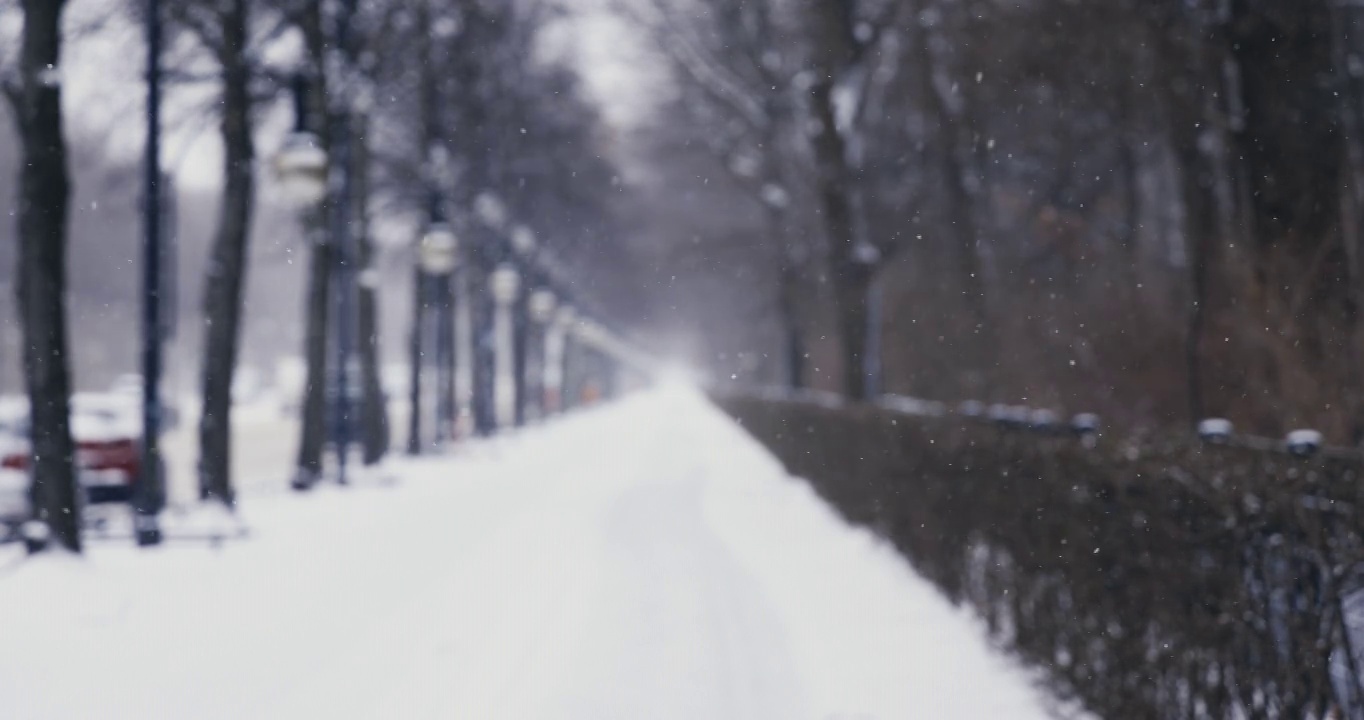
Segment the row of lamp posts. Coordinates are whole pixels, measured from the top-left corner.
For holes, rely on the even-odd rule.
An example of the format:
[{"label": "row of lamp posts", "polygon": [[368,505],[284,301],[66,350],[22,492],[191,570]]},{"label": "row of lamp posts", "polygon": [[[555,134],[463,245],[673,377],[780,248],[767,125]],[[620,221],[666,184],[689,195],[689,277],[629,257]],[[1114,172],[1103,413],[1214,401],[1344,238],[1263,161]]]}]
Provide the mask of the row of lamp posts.
[{"label": "row of lamp posts", "polygon": [[[610,378],[617,370],[608,354],[579,341],[575,328],[585,327],[572,306],[566,286],[529,228],[511,223],[507,209],[495,196],[484,192],[475,199],[469,235],[475,242],[462,242],[447,219],[442,200],[448,190],[448,159],[434,137],[428,156],[428,222],[417,246],[411,355],[409,453],[418,454],[424,445],[423,407],[432,399],[434,444],[473,434],[486,435],[567,409],[568,400],[583,397],[592,376],[601,395],[610,391]],[[303,212],[319,243],[329,241],[320,204],[329,196],[332,163],[307,123],[307,88],[301,75],[294,85],[296,126],[275,158],[276,175],[286,196]],[[349,412],[345,378],[339,377],[336,413],[339,470],[344,473]],[[349,341],[338,332],[338,372],[349,365]],[[434,388],[423,387],[429,360],[434,362]],[[339,319],[350,317],[347,308],[337,308]],[[337,287],[338,300],[350,289]],[[339,272],[338,285],[348,275]]]},{"label": "row of lamp posts", "polygon": [[[500,203],[485,194],[475,205],[485,241],[482,248],[463,243],[446,220],[437,198],[433,198],[430,220],[417,246],[414,332],[409,453],[420,453],[424,399],[434,398],[434,438],[438,444],[465,433],[490,434],[564,409],[565,391],[574,368],[595,374],[604,385],[608,367],[575,362],[578,351],[571,347],[576,316],[573,306],[561,302],[544,267],[534,234],[522,225],[508,229]],[[286,140],[274,164],[285,193],[304,211],[312,214],[327,195],[327,157],[304,123],[304,91],[299,87],[298,127]],[[435,387],[428,392],[422,383],[428,358],[434,361]]]},{"label": "row of lamp posts", "polygon": [[[487,193],[476,198],[473,215],[478,224],[468,232],[477,242],[461,242],[447,222],[431,222],[418,245],[419,282],[450,289],[445,293],[415,292],[414,334],[411,357],[412,401],[409,453],[418,454],[426,447],[469,434],[487,435],[565,410],[565,398],[581,398],[588,384],[595,384],[603,395],[611,387],[610,376],[618,370],[608,354],[579,342],[582,323],[547,257],[530,229],[509,224],[503,204]],[[420,420],[428,398],[434,399],[434,438],[425,439]],[[429,360],[434,360],[437,382],[433,392],[424,391],[420,380],[429,374]]]},{"label": "row of lamp posts", "polygon": [[[491,195],[480,195],[474,205],[478,243],[462,243],[443,212],[440,181],[432,182],[428,225],[417,245],[411,356],[409,453],[418,454],[429,442],[423,439],[423,408],[429,398],[434,400],[433,444],[474,433],[486,435],[567,409],[567,401],[589,394],[587,377],[598,383],[598,394],[609,394],[616,368],[609,354],[577,340],[582,323],[533,232],[523,226],[511,226],[504,206]],[[276,158],[276,172],[287,196],[307,213],[314,214],[327,195],[328,159],[307,127],[305,93],[301,81],[296,89],[298,125]],[[422,382],[434,363],[435,384],[429,390]],[[320,230],[320,217],[309,224]]]},{"label": "row of lamp posts", "polygon": [[[564,410],[566,398],[575,390],[566,380],[575,376],[574,309],[559,302],[548,271],[535,261],[541,254],[532,232],[522,226],[510,227],[505,207],[493,195],[480,195],[473,208],[489,239],[475,252],[465,252],[441,211],[443,154],[432,153],[431,221],[420,243],[416,312],[420,315],[432,306],[438,371],[436,435],[444,440],[474,429],[485,434]],[[274,159],[276,176],[286,197],[300,210],[313,242],[336,242],[337,317],[335,417],[339,480],[344,484],[353,418],[349,389],[354,339],[352,333],[354,281],[373,280],[372,273],[356,273],[350,262],[353,253],[348,204],[351,190],[350,86],[333,88],[333,157],[329,158],[308,123],[308,89],[302,73],[294,81],[295,127]],[[163,490],[158,441],[161,428],[162,320],[162,234],[160,138],[162,26],[160,0],[145,0],[147,45],[147,138],[145,164],[143,413],[145,456],[135,504],[135,527],[139,545],[159,544],[162,535],[156,518]],[[336,58],[343,66],[353,60],[350,21],[356,10],[356,0],[342,0],[335,27]],[[422,346],[414,336],[412,387],[413,452],[419,451]],[[604,378],[615,371],[598,351],[599,367],[592,368]],[[334,195],[329,228],[321,203]]]}]

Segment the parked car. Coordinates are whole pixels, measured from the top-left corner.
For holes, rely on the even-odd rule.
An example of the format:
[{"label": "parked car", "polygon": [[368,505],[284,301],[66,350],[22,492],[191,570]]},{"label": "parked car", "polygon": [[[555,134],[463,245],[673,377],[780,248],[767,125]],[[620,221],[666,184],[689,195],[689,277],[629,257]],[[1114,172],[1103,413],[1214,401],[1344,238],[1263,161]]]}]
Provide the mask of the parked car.
[{"label": "parked car", "polygon": [[[30,516],[29,478],[27,472],[0,467],[0,541],[16,536],[19,528]],[[8,453],[10,448],[18,443],[14,437],[0,437],[0,453]]]},{"label": "parked car", "polygon": [[[142,467],[142,445],[139,419],[124,398],[111,394],[97,395],[78,394],[71,399],[71,432],[76,445],[76,470],[86,501],[92,504],[130,501]],[[6,487],[16,484],[26,488],[31,462],[30,419],[26,406],[20,414],[12,414],[0,422],[0,495],[4,495]],[[0,508],[11,507],[6,515],[15,515],[17,501],[11,492],[7,500],[0,496]],[[23,514],[27,514],[27,495],[23,499]]]},{"label": "parked car", "polygon": [[[0,541],[17,534],[18,528],[30,515],[29,482],[27,472],[0,467]],[[7,457],[13,452],[20,450],[27,451],[27,442],[21,433],[28,411],[27,398],[16,396],[0,397],[0,458]]]}]

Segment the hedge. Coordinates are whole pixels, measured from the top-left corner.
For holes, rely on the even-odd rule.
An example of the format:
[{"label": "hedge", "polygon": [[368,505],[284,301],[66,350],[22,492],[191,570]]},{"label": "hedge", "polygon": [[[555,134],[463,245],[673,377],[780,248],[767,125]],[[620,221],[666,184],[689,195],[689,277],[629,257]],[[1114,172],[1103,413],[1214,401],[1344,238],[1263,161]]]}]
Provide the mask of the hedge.
[{"label": "hedge", "polygon": [[1364,599],[1364,550],[1356,511],[1364,501],[1360,457],[1350,453],[1321,453],[1309,458],[1249,447],[1206,445],[1192,438],[1101,439],[1096,443],[954,416],[924,417],[870,407],[728,396],[716,402],[845,517],[878,533],[950,599],[975,609],[999,644],[1043,671],[1051,690],[1105,718],[1315,718],[1364,716],[1364,697],[1353,636],[1364,641],[1347,608]]}]

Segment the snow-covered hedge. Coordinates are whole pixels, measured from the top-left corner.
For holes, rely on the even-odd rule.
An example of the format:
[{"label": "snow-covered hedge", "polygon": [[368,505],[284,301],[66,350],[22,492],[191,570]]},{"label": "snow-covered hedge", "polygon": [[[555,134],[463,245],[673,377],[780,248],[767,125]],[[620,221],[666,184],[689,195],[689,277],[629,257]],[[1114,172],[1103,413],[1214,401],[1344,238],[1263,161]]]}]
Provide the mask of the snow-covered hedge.
[{"label": "snow-covered hedge", "polygon": [[877,407],[730,397],[717,402],[846,517],[879,533],[948,596],[977,610],[1001,644],[1044,670],[1056,692],[1076,698],[1104,718],[1357,717],[1364,711],[1359,669],[1364,657],[1364,526],[1357,512],[1364,506],[1361,459],[1348,453],[1323,453],[1311,458],[1235,445],[1206,445],[1195,439],[1102,440],[1092,447],[1066,435],[1038,433],[953,415],[916,417]]}]

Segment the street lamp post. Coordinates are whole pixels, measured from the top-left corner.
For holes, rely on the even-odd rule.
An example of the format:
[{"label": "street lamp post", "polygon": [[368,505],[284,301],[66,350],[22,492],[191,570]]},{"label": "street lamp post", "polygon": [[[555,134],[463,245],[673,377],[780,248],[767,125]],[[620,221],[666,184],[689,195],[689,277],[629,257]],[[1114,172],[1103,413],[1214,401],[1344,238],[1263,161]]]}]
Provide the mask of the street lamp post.
[{"label": "street lamp post", "polygon": [[493,379],[493,405],[496,427],[500,430],[513,426],[516,422],[516,404],[517,400],[516,383],[515,334],[513,311],[520,289],[520,275],[510,263],[503,263],[496,268],[490,278],[490,290],[494,304],[493,330],[494,352]]},{"label": "street lamp post", "polygon": [[140,546],[158,545],[162,538],[157,516],[160,504],[163,465],[159,444],[161,420],[162,327],[160,302],[162,246],[160,139],[161,71],[162,32],[159,0],[148,0],[146,21],[148,90],[146,102],[147,130],[144,173],[144,254],[142,386],[143,454],[134,510],[136,542]]},{"label": "street lamp post", "polygon": [[472,371],[472,411],[475,430],[480,435],[491,435],[499,427],[496,391],[497,362],[496,303],[493,296],[492,277],[504,254],[503,240],[508,228],[508,213],[504,204],[492,193],[483,192],[474,200],[474,214],[484,227],[478,247],[472,248],[470,270],[465,279],[470,302],[475,306],[471,308],[471,341],[474,353],[470,360]]},{"label": "street lamp post", "polygon": [[435,334],[437,368],[436,441],[442,443],[454,436],[453,427],[455,412],[452,406],[454,380],[451,354],[453,350],[450,335],[452,331],[450,277],[458,265],[458,238],[448,224],[438,220],[432,224],[421,241],[420,252],[420,262],[433,296],[434,311],[437,325]]},{"label": "street lamp post", "polygon": [[590,321],[583,321],[576,326],[572,338],[575,342],[570,346],[569,359],[570,366],[575,368],[573,377],[575,385],[573,392],[575,399],[591,404],[605,398],[607,389],[606,376],[608,372],[609,357],[606,350],[610,335],[602,326]]},{"label": "street lamp post", "polygon": [[413,265],[412,322],[409,339],[410,361],[408,390],[409,394],[409,414],[407,451],[409,455],[416,456],[421,454],[422,442],[422,379],[424,343],[424,306],[427,299],[426,274],[422,268],[419,245],[417,261]]},{"label": "street lamp post", "polygon": [[576,315],[574,308],[569,305],[561,305],[554,314],[553,318],[547,330],[545,345],[545,360],[543,380],[546,409],[546,414],[556,414],[565,410],[565,385],[567,366],[567,346],[570,329],[575,321]]},{"label": "street lamp post", "polygon": [[528,401],[527,371],[530,349],[529,344],[532,331],[529,304],[532,293],[528,290],[539,283],[541,276],[538,260],[540,260],[539,244],[533,231],[523,224],[512,229],[509,237],[510,245],[516,260],[522,269],[524,291],[519,293],[513,305],[513,344],[515,423],[518,427],[524,425],[527,419]]},{"label": "street lamp post", "polygon": [[614,356],[603,352],[600,356],[600,380],[601,400],[610,400],[615,399],[619,390],[619,365],[617,360]]},{"label": "street lamp post", "polygon": [[454,333],[454,352],[456,360],[454,368],[454,399],[457,437],[465,437],[473,431],[475,382],[474,375],[475,351],[473,302],[470,287],[470,263],[466,263],[464,268],[453,275]]},{"label": "street lamp post", "polygon": [[528,419],[539,420],[548,414],[547,384],[545,380],[548,367],[548,347],[551,325],[553,321],[556,299],[552,292],[543,288],[533,292],[528,299],[528,316],[527,361],[524,369],[525,375],[524,384],[526,389],[524,413]]},{"label": "street lamp post", "polygon": [[563,402],[565,411],[573,410],[579,408],[584,397],[586,374],[588,367],[587,349],[582,341],[582,319],[577,319],[570,327],[565,339],[564,360]]},{"label": "street lamp post", "polygon": [[295,129],[284,140],[278,153],[274,159],[274,172],[286,201],[301,214],[308,215],[314,213],[327,194],[327,177],[328,159],[317,137],[307,129],[306,100],[307,92],[305,82],[301,76],[295,79]]}]

